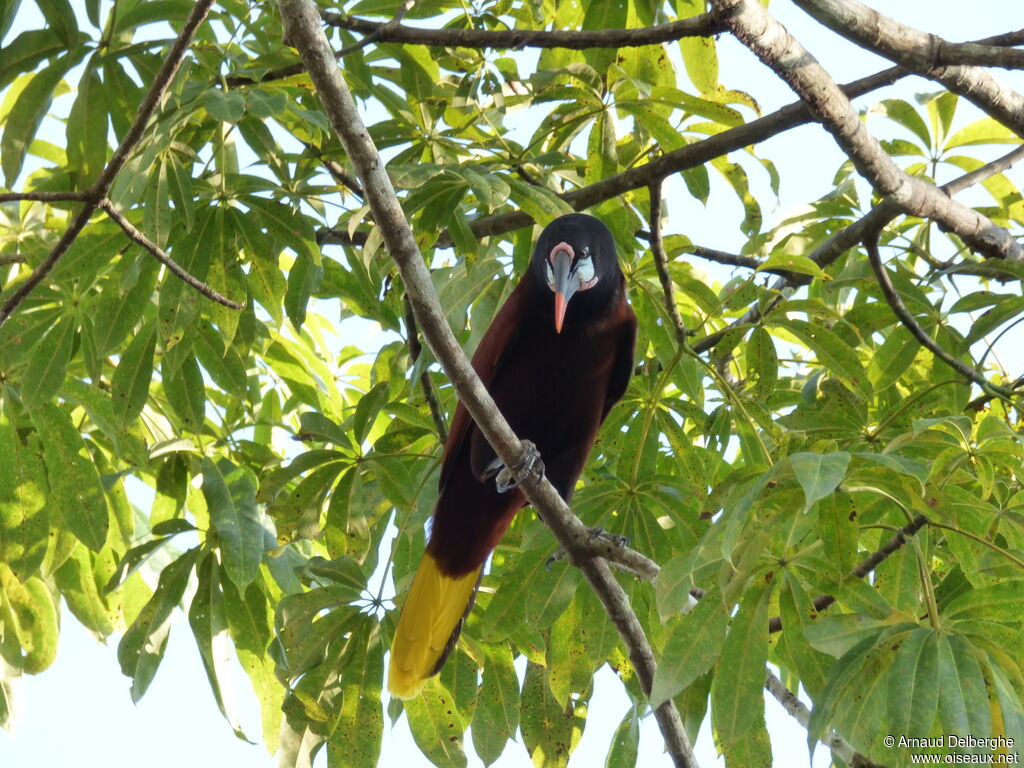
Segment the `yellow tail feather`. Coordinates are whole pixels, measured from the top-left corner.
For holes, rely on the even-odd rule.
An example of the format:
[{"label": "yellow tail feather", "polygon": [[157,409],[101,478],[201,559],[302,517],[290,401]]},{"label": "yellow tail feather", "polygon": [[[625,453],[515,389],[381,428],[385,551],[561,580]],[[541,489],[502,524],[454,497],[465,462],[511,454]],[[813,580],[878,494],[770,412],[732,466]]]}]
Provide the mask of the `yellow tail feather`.
[{"label": "yellow tail feather", "polygon": [[429,677],[435,673],[437,665],[474,592],[480,573],[480,567],[464,576],[450,577],[441,573],[435,560],[429,552],[425,552],[404,605],[392,645],[389,668],[388,689],[392,695],[402,699],[410,699],[419,694]]}]

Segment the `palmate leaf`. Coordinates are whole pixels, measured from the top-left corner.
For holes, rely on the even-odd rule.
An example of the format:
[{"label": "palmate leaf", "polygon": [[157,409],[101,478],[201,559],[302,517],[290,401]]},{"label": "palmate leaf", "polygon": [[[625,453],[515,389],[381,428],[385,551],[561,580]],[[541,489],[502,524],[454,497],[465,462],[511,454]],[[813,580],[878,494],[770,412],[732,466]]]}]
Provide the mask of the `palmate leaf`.
[{"label": "palmate leaf", "polygon": [[55,502],[55,509],[59,509],[64,523],[71,532],[91,550],[98,551],[106,542],[108,527],[108,512],[107,503],[95,463],[88,456],[86,445],[64,409],[47,402],[31,412],[32,420],[42,440],[51,496]]},{"label": "palmate leaf", "polygon": [[773,581],[747,590],[744,595],[723,646],[711,692],[712,718],[715,728],[716,740],[729,766],[770,766],[772,762],[771,749],[764,717],[764,672],[768,654],[768,602]]},{"label": "palmate leaf", "polygon": [[264,552],[264,529],[260,521],[255,499],[257,488],[256,480],[247,469],[235,465],[226,459],[213,460],[206,458],[203,462],[203,493],[209,507],[211,521],[216,529],[224,561],[224,568],[228,576],[239,589],[244,589],[256,576]]},{"label": "palmate leaf", "polygon": [[512,656],[506,646],[487,646],[482,680],[471,728],[474,748],[481,760],[487,765],[494,763],[503,752],[509,739],[513,738],[518,727],[520,714],[520,696],[519,683],[512,662]]},{"label": "palmate leaf", "polygon": [[24,444],[19,436],[15,424],[9,414],[14,413],[9,394],[4,391],[4,406],[0,411],[0,562],[6,563],[14,577],[22,581],[33,575],[42,563],[48,546],[49,518],[46,497],[47,492],[45,471],[41,457],[42,451],[38,435],[30,435]]},{"label": "palmate leaf", "polygon": [[148,689],[162,660],[170,629],[171,614],[180,602],[196,562],[202,552],[198,547],[189,550],[162,570],[156,590],[124,635],[118,646],[118,659],[123,673],[132,679],[131,694],[133,702],[138,702]]}]

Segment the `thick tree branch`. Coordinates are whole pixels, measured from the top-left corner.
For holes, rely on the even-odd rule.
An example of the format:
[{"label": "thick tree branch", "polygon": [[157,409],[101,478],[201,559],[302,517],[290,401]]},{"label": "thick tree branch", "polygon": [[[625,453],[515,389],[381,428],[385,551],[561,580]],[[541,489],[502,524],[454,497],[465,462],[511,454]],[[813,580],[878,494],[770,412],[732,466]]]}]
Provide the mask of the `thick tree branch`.
[{"label": "thick tree branch", "polygon": [[[810,711],[799,699],[771,670],[766,669],[765,687],[776,699],[783,708],[807,730],[810,719]],[[864,755],[858,752],[844,739],[837,733],[833,731],[823,743],[827,746],[847,764],[856,768],[884,768],[872,762]]]},{"label": "thick tree branch", "polygon": [[980,213],[949,198],[934,186],[899,169],[861,122],[850,102],[819,63],[755,0],[712,0],[713,5],[735,35],[799,94],[861,173],[883,195],[892,199],[907,213],[933,219],[942,227],[957,234],[973,249],[988,257],[1021,259],[1024,255],[1020,247],[1006,230],[996,225]]},{"label": "thick tree branch", "polygon": [[[372,139],[367,132],[320,25],[317,9],[310,0],[278,0],[287,40],[297,48],[329,118],[359,176],[386,246],[400,271],[416,318],[424,337],[451,380],[460,399],[505,466],[517,466],[525,453],[521,442],[511,430],[473,370],[446,321],[428,271]],[[533,475],[523,478],[520,487],[589,581],[618,630],[644,690],[649,693],[655,667],[653,652],[623,590],[603,560],[589,557],[579,544],[590,538],[590,530],[575,517],[547,479]],[[654,711],[669,752],[677,766],[696,766],[677,708],[670,700]]]},{"label": "thick tree branch", "polygon": [[[941,83],[951,91],[969,100],[990,116],[1024,136],[1024,97],[1001,83],[987,71],[976,66],[950,66],[943,53],[949,53],[950,44],[935,36],[902,24],[855,0],[793,0],[796,4],[822,24],[862,47],[886,57],[908,70]],[[1024,50],[1014,50],[968,42],[956,47],[977,53],[986,52],[1017,61],[1016,66],[1024,66]]]},{"label": "thick tree branch", "polygon": [[583,30],[494,30],[449,28],[427,29],[374,21],[328,11],[321,11],[321,17],[326,24],[369,35],[377,35],[376,40],[387,43],[401,43],[440,47],[493,48],[501,49],[536,48],[560,48],[581,50],[591,48],[621,48],[654,45],[675,41],[687,37],[709,37],[724,31],[724,26],[708,13],[656,26],[631,29]]},{"label": "thick tree branch", "polygon": [[199,26],[204,20],[213,0],[198,0],[185,22],[141,103],[135,119],[125,134],[100,176],[84,195],[84,203],[52,250],[23,283],[17,286],[0,310],[0,327],[4,324],[14,311],[49,274],[87,224],[140,139],[149,121],[175,74]]},{"label": "thick tree branch", "polygon": [[[813,115],[803,102],[795,102],[763,117],[669,152],[650,162],[606,178],[591,185],[558,195],[576,210],[582,210],[634,190],[650,186],[676,173],[700,166],[716,158],[761,142],[790,129],[813,121]],[[516,211],[478,218],[469,223],[471,231],[479,238],[503,234],[533,224],[533,220],[524,212]],[[854,98],[894,83],[904,75],[896,66],[842,86],[843,92]],[[321,230],[318,234],[319,244],[360,244],[359,232],[355,238],[340,230]],[[442,232],[436,244],[440,248],[452,247],[452,241],[447,232]]]},{"label": "thick tree branch", "polygon": [[240,310],[244,308],[244,303],[238,303],[224,296],[188,272],[178,264],[162,249],[150,240],[120,213],[108,198],[104,198],[100,203],[100,207],[122,230],[129,239],[142,247],[152,255],[174,275],[204,296],[222,305],[235,310]]}]

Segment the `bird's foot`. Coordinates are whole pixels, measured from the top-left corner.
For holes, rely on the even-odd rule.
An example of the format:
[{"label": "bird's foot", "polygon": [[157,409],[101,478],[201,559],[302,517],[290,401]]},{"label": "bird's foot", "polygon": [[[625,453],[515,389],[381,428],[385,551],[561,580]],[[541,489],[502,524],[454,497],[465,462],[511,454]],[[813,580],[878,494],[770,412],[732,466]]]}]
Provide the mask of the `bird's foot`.
[{"label": "bird's foot", "polygon": [[[614,546],[621,549],[627,547],[631,540],[627,537],[607,532],[599,526],[589,528],[590,539],[602,539],[608,541]],[[550,569],[553,564],[565,558],[567,553],[563,547],[559,547],[547,560],[545,564],[546,569]]]},{"label": "bird's foot", "polygon": [[504,493],[517,487],[532,473],[536,473],[541,477],[544,472],[544,466],[539,451],[531,441],[522,440],[523,454],[520,463],[510,469],[503,465],[495,478],[496,488],[499,493]]}]

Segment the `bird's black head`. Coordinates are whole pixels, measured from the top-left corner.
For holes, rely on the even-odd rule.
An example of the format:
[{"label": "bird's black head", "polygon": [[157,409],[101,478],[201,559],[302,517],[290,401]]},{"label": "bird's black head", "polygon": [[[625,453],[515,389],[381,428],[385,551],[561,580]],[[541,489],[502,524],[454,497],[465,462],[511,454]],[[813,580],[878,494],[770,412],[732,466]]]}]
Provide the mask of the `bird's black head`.
[{"label": "bird's black head", "polygon": [[583,305],[592,312],[604,308],[618,292],[621,281],[621,275],[612,234],[603,222],[590,215],[575,213],[561,216],[550,223],[542,232],[535,246],[530,266],[541,286],[547,286],[553,297],[555,330],[560,334],[570,300],[576,295],[574,306]]}]

